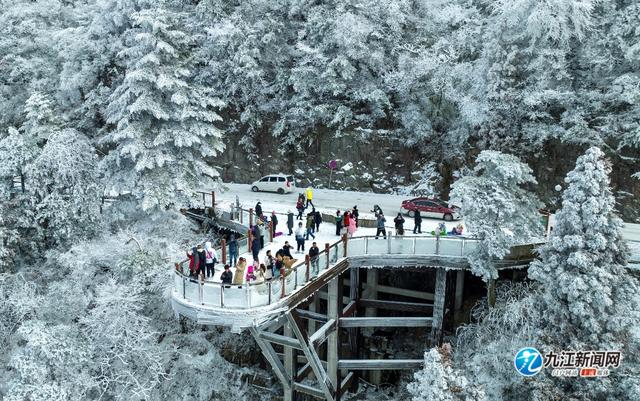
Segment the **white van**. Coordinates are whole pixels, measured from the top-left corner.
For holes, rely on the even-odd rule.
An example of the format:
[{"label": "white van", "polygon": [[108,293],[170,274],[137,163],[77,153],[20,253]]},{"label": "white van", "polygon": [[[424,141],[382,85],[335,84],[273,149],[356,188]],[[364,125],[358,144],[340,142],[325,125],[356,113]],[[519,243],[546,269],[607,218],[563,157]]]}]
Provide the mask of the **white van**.
[{"label": "white van", "polygon": [[280,194],[289,193],[294,191],[295,187],[295,181],[293,175],[277,174],[271,174],[273,175],[264,176],[259,180],[252,183],[252,191],[255,192],[261,191],[276,192]]}]

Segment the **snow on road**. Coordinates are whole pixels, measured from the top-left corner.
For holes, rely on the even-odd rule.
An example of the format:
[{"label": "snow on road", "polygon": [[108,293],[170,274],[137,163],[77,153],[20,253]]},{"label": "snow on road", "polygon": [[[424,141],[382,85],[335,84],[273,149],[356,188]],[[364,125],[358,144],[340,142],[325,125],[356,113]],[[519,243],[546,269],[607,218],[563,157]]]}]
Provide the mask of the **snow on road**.
[{"label": "snow on road", "polygon": [[[401,209],[402,200],[410,199],[411,197],[388,194],[383,194],[364,192],[323,189],[313,189],[313,203],[317,210],[334,216],[337,210],[343,211],[357,206],[361,218],[375,218],[371,211],[376,203],[381,207],[386,217],[386,227],[393,227],[393,220]],[[294,192],[286,194],[280,194],[268,192],[252,192],[250,184],[224,183],[225,191],[217,191],[215,201],[234,202],[237,195],[243,208],[254,208],[256,203],[260,200],[265,214],[270,214],[272,210],[283,214],[289,210],[296,213],[295,207],[299,192],[303,194],[307,188],[298,188]],[[441,220],[423,217],[422,232],[434,230]],[[405,216],[405,230],[413,230],[413,219]],[[447,222],[447,228],[450,229],[459,222]]]},{"label": "snow on road", "polygon": [[[364,218],[373,218],[372,208],[374,204],[378,204],[382,209],[387,219],[387,226],[392,228],[394,218],[400,210],[402,201],[411,197],[388,194],[324,189],[313,189],[313,202],[317,209],[323,212],[334,215],[337,209],[343,211],[357,205],[360,212],[360,216]],[[282,195],[268,192],[252,192],[250,184],[224,183],[225,190],[216,192],[216,201],[234,202],[237,195],[243,208],[253,208],[257,201],[261,201],[266,214],[274,210],[283,213],[290,209],[295,213],[295,204],[299,193],[304,192],[306,188],[298,188],[294,192]],[[640,224],[624,223],[623,235],[626,240],[635,241],[640,241]],[[422,228],[424,232],[434,230],[441,220],[423,218]],[[413,230],[413,219],[406,216],[405,230]],[[453,223],[447,222],[448,230],[452,227]],[[469,234],[466,225],[461,221],[465,228],[465,233]]]}]

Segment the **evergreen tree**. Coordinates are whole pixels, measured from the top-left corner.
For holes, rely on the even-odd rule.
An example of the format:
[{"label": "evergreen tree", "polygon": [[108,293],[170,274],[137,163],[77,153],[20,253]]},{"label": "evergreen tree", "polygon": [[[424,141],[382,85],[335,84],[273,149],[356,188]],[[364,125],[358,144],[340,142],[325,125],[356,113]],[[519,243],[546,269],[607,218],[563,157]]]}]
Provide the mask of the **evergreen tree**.
[{"label": "evergreen tree", "polygon": [[52,135],[38,156],[27,169],[27,186],[32,196],[31,200],[38,224],[42,228],[47,239],[47,245],[58,244],[67,244],[72,241],[95,233],[99,228],[99,204],[103,193],[100,184],[97,167],[97,157],[93,148],[85,137],[74,130],[63,130]]},{"label": "evergreen tree", "polygon": [[611,376],[599,382],[557,380],[556,385],[566,388],[568,394],[578,394],[585,385],[595,400],[615,392],[638,388],[638,348],[640,337],[637,328],[640,321],[640,300],[636,279],[628,273],[626,268],[628,251],[621,234],[622,223],[614,211],[615,202],[609,183],[610,166],[601,150],[594,147],[578,158],[574,170],[569,173],[565,180],[567,187],[563,194],[562,209],[556,214],[556,223],[547,244],[540,249],[540,260],[533,263],[528,276],[540,283],[543,293],[537,306],[543,313],[541,319],[541,340],[549,350],[622,350],[624,360],[621,371],[612,372]]},{"label": "evergreen tree", "polygon": [[540,202],[534,194],[523,187],[536,182],[530,168],[516,157],[495,151],[484,151],[479,154],[472,174],[463,177],[453,184],[450,195],[452,203],[460,206],[469,230],[481,240],[477,250],[469,259],[473,272],[486,280],[496,279],[498,274],[493,261],[504,257],[514,245],[528,241],[543,234],[538,212]]},{"label": "evergreen tree", "polygon": [[424,368],[413,375],[415,381],[408,385],[408,389],[412,396],[412,401],[485,401],[484,391],[475,383],[471,384],[461,371],[452,367],[451,345],[445,344],[439,348],[433,348],[424,353]]},{"label": "evergreen tree", "polygon": [[211,158],[223,149],[221,131],[213,124],[221,119],[213,110],[223,105],[208,88],[200,84],[190,52],[194,45],[190,37],[179,28],[186,24],[180,15],[162,7],[153,6],[135,13],[132,17],[134,27],[127,32],[126,49],[121,53],[126,60],[127,70],[122,83],[114,91],[107,109],[108,122],[117,127],[105,139],[113,148],[103,162],[103,168],[109,180],[109,188],[120,194],[131,193],[139,199],[145,210],[158,207],[165,207],[178,199],[185,200],[196,190],[212,182],[218,175],[217,171],[207,164],[207,158]]}]

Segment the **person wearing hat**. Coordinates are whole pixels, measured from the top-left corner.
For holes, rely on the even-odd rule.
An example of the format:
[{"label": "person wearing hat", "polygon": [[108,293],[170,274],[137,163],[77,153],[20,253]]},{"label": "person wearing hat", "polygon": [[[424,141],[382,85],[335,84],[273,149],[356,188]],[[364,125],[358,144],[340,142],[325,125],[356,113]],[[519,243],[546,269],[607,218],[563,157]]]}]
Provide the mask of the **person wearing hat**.
[{"label": "person wearing hat", "polygon": [[227,264],[224,265],[224,270],[220,277],[223,284],[231,284],[232,282],[233,274],[230,270],[230,266]]}]

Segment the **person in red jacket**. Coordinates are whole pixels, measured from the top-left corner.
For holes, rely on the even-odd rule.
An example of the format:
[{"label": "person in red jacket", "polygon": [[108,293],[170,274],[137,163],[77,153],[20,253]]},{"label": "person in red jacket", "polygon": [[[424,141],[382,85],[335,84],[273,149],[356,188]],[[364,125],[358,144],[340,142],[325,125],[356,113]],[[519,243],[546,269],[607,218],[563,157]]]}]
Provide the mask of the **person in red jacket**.
[{"label": "person in red jacket", "polygon": [[187,256],[189,260],[189,264],[190,276],[196,276],[198,270],[200,266],[199,267],[200,260],[199,256],[195,247],[187,251]]},{"label": "person in red jacket", "polygon": [[346,210],[343,216],[343,227],[348,228],[350,223],[350,219],[352,218],[351,214],[347,211]]}]

